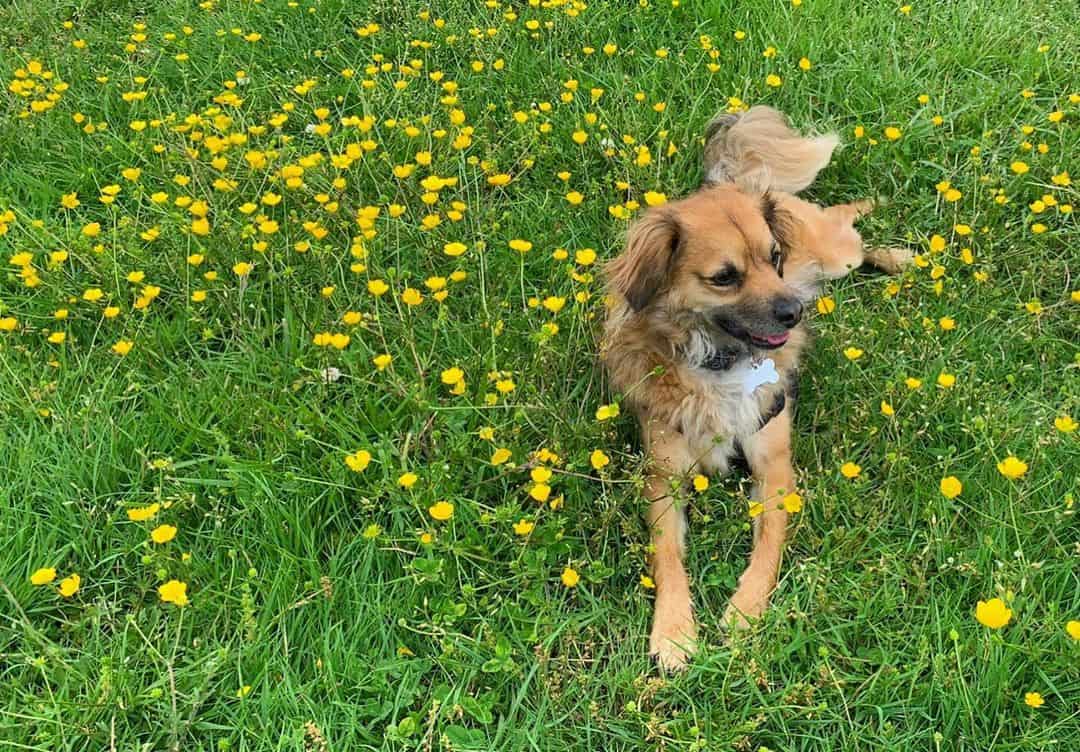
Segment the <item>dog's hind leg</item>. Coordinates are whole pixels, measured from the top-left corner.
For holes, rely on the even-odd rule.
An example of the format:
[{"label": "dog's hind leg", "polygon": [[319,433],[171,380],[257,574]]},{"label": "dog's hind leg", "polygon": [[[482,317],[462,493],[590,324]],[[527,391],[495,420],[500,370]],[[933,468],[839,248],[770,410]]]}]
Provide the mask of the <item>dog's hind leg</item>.
[{"label": "dog's hind leg", "polygon": [[646,424],[644,430],[650,467],[645,486],[645,494],[650,503],[647,513],[652,548],[651,570],[656,590],[654,618],[650,639],[650,652],[664,671],[682,670],[695,648],[696,627],[693,615],[689,579],[683,563],[686,526],[684,511],[675,495],[694,463],[683,435],[667,425]]}]

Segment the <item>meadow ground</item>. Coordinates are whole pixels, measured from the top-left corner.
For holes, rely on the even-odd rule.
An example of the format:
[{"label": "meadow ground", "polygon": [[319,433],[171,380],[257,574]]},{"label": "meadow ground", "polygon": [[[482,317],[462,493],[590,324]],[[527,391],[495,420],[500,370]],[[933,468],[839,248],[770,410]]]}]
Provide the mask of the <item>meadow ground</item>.
[{"label": "meadow ground", "polygon": [[[1080,537],[1075,505],[1080,458],[1080,269],[1073,172],[1080,143],[1080,6],[1074,2],[683,2],[599,3],[259,1],[14,0],[0,8],[0,372],[0,747],[21,750],[1073,750],[1080,749]],[[841,133],[843,146],[810,195],[832,203],[870,195],[890,201],[861,227],[872,244],[908,244],[921,255],[900,281],[859,273],[829,287],[814,320],[819,337],[803,375],[795,445],[803,500],[772,611],[750,637],[726,643],[717,622],[750,548],[747,484],[735,477],[690,494],[690,562],[705,645],[685,675],[659,678],[645,655],[650,612],[637,433],[628,414],[598,421],[597,408],[618,403],[595,364],[603,299],[599,269],[641,207],[693,191],[700,179],[700,132],[714,112],[759,103],[784,109],[799,127]]]}]

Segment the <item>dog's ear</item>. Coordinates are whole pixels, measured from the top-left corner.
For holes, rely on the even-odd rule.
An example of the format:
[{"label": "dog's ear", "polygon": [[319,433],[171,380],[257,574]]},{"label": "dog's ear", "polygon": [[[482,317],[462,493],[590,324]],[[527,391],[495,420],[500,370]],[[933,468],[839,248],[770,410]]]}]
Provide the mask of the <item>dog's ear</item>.
[{"label": "dog's ear", "polygon": [[626,247],[621,255],[607,265],[606,272],[611,289],[626,298],[634,311],[639,311],[646,307],[669,282],[679,248],[679,225],[672,212],[662,209],[652,209],[633,225],[628,232]]}]

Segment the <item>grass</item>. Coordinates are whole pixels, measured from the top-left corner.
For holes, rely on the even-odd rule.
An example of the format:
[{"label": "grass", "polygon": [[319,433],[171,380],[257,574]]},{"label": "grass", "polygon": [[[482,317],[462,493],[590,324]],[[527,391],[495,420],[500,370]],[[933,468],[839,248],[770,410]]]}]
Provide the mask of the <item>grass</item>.
[{"label": "grass", "polygon": [[[186,749],[429,750],[1072,750],[1080,748],[1080,645],[1065,628],[1080,617],[1080,529],[1075,511],[1080,450],[1062,415],[1080,419],[1078,254],[1075,186],[1061,184],[1080,147],[1080,7],[1071,2],[842,3],[720,2],[555,4],[442,4],[322,2],[15,0],[0,8],[0,75],[10,84],[35,61],[69,85],[49,110],[21,116],[47,90],[0,94],[2,259],[0,372],[0,746],[20,750]],[[651,607],[638,482],[643,464],[633,420],[596,421],[596,407],[614,401],[595,362],[603,298],[597,266],[617,253],[626,222],[609,211],[654,190],[678,197],[698,185],[702,126],[732,98],[779,107],[801,128],[841,132],[845,145],[810,193],[824,203],[878,195],[890,202],[862,226],[872,244],[908,243],[927,261],[891,290],[885,278],[859,273],[827,289],[837,309],[816,319],[817,343],[803,373],[795,449],[806,507],[794,520],[784,574],[768,617],[748,639],[726,642],[717,623],[750,547],[745,479],[719,480],[692,501],[689,564],[706,645],[686,674],[662,679],[645,656]],[[974,619],[976,602],[997,597],[1009,603],[1012,623],[994,631]],[[432,173],[458,179],[427,208],[419,181]],[[530,468],[553,467],[549,503],[533,501]],[[210,234],[197,235],[181,196],[207,202]],[[208,135],[248,134],[214,167]],[[161,602],[157,587],[172,579],[187,583],[187,606]],[[285,187],[280,169],[314,153],[296,190]],[[377,145],[346,168],[329,159],[370,138]],[[424,281],[464,271],[440,303]],[[434,160],[403,179],[390,174],[422,150]],[[214,98],[230,90],[243,100],[215,123]],[[1030,465],[1016,481],[996,469],[1011,454]],[[149,532],[163,522],[178,528],[171,543],[152,544]],[[312,343],[321,331],[351,336],[344,349]],[[361,244],[357,210],[381,207]],[[434,521],[428,509],[442,499],[455,505],[450,520]],[[240,211],[270,191],[283,195],[280,205]],[[441,374],[462,370],[465,393],[456,396]],[[371,452],[362,473],[346,467],[346,454]],[[956,499],[938,491],[946,475],[963,482]],[[55,586],[74,572],[82,582],[70,598]],[[155,504],[153,520],[132,522],[126,512]],[[56,567],[52,585],[32,586],[32,573]],[[489,372],[506,372],[515,389],[499,393]],[[142,311],[132,308],[149,284],[161,289]],[[247,151],[271,152],[266,167],[249,167]],[[580,248],[596,249],[596,265],[573,264]],[[325,106],[328,134],[306,131]],[[535,303],[551,296],[567,299],[557,314]],[[406,285],[423,292],[421,306],[401,301]],[[259,214],[279,222],[276,234],[259,233]],[[1036,214],[1029,205],[1048,193],[1057,203]],[[843,462],[862,465],[858,479],[841,477]],[[534,243],[526,255],[507,248],[511,238]],[[611,459],[600,472],[589,461],[598,448]],[[111,205],[98,200],[107,185],[122,188]],[[512,450],[510,463],[491,465],[496,448]],[[443,222],[424,231],[421,217],[436,210]],[[382,298],[367,292],[375,278],[390,285]],[[560,579],[567,566],[582,578],[570,589]],[[455,259],[441,251],[451,241],[468,247]],[[420,479],[407,491],[397,481],[408,470]],[[340,122],[367,115],[370,132]],[[449,143],[473,127],[467,148]]]}]

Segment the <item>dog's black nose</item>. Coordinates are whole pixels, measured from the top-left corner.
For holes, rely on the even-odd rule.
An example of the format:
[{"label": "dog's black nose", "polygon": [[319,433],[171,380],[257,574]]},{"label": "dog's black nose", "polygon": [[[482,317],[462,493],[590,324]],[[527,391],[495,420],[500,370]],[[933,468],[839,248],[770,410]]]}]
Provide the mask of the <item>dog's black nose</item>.
[{"label": "dog's black nose", "polygon": [[798,324],[801,319],[803,307],[800,301],[793,297],[778,297],[773,300],[772,305],[772,312],[777,321],[786,327],[791,328]]}]

